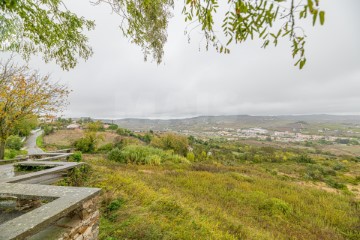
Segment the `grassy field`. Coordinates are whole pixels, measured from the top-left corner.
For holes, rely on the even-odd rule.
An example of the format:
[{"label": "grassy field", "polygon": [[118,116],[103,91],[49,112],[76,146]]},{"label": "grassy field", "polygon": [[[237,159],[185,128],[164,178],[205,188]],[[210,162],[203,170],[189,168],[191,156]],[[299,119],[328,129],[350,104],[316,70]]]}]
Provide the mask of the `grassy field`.
[{"label": "grassy field", "polygon": [[[77,140],[83,137],[85,133],[85,131],[80,129],[75,129],[77,130],[58,130],[51,134],[44,137],[44,144],[51,147],[57,147],[61,148],[69,147]],[[100,146],[109,143],[113,142],[114,140],[118,135],[112,132],[99,132],[98,134],[102,135],[104,140],[100,142]]]},{"label": "grassy field", "polygon": [[[113,143],[104,149],[96,148],[89,154],[83,154],[83,160],[91,167],[91,171],[65,179],[60,184],[102,188],[101,201],[100,239],[106,240],[129,239],[303,239],[360,239],[360,179],[359,156],[355,154],[338,155],[319,149],[319,145],[280,144],[272,142],[244,141],[235,142],[219,140],[205,141],[172,134],[149,133],[148,138],[135,134],[125,135],[109,131],[93,133],[104,135],[104,141],[100,144]],[[44,145],[65,146],[84,136],[84,132],[80,130],[60,130],[44,138]]]},{"label": "grassy field", "polygon": [[350,146],[343,144],[333,144],[335,145],[330,145],[322,146],[321,149],[322,151],[326,151],[332,153],[336,155],[345,155],[360,156],[360,145]]},{"label": "grassy field", "polygon": [[101,155],[87,155],[85,161],[92,166],[93,171],[86,185],[103,188],[102,199],[102,211],[100,229],[100,239],[110,240],[115,239],[360,239],[359,204],[351,195],[328,192],[309,185],[302,185],[290,178],[264,170],[264,166],[251,164],[245,164],[237,166],[226,166],[214,163],[200,164],[167,164],[159,166],[152,166],[126,165],[105,160]]}]

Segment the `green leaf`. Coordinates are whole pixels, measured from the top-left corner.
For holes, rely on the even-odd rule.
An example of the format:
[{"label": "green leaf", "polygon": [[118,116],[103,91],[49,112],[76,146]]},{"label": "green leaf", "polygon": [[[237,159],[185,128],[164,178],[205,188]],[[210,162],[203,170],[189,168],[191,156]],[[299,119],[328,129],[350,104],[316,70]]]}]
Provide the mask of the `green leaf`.
[{"label": "green leaf", "polygon": [[323,25],[324,25],[325,19],[325,12],[324,11],[320,11],[319,15],[320,19],[320,24]]},{"label": "green leaf", "polygon": [[300,68],[301,70],[304,66],[306,62],[306,59],[303,59],[300,63],[299,69]]},{"label": "green leaf", "polygon": [[314,10],[313,17],[313,25],[315,25],[318,13],[318,11],[316,10]]},{"label": "green leaf", "polygon": [[260,33],[259,38],[261,38],[264,34],[267,29],[268,28],[264,28],[264,30]]}]

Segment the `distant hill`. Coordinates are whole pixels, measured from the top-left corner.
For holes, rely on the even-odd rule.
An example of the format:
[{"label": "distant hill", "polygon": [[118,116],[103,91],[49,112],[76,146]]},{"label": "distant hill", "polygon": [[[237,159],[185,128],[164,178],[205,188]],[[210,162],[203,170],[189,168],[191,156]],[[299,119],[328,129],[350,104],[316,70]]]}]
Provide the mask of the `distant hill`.
[{"label": "distant hill", "polygon": [[360,125],[360,115],[328,115],[323,114],[319,115],[293,115],[271,116],[258,116],[242,115],[220,116],[204,116],[182,119],[171,119],[167,120],[153,119],[143,119],[131,118],[114,120],[100,119],[105,122],[112,122],[119,125],[119,126],[133,130],[144,131],[152,130],[161,131],[167,131],[171,130],[176,131],[182,130],[203,131],[209,130],[215,127],[228,128],[238,128],[261,127],[272,129],[285,128],[302,128],[309,127],[309,125],[330,124],[335,124],[356,126]]}]

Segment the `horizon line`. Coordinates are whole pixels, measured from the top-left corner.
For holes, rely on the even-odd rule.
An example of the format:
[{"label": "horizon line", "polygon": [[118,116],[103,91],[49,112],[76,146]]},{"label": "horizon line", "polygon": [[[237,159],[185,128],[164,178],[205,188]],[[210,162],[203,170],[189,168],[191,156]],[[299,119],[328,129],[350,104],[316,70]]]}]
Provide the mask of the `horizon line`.
[{"label": "horizon line", "polygon": [[67,118],[72,118],[76,119],[83,118],[89,118],[97,120],[128,120],[132,119],[141,120],[181,120],[198,118],[203,117],[230,117],[239,116],[260,117],[293,117],[300,116],[298,117],[305,116],[336,116],[341,117],[339,116],[348,117],[360,117],[360,113],[357,114],[353,113],[335,113],[337,114],[331,113],[333,114],[325,113],[316,113],[314,114],[287,114],[269,115],[265,115],[237,114],[233,114],[225,115],[227,114],[217,115],[196,115],[192,116],[176,117],[119,117],[115,118],[109,117],[92,117],[88,116],[76,117],[64,117]]}]

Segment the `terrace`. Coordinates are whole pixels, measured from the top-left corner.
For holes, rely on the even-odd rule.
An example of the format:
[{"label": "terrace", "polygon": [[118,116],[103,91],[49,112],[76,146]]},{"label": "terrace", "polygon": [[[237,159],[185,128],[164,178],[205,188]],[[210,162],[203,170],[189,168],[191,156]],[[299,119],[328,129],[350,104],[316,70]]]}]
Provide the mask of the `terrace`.
[{"label": "terrace", "polygon": [[67,151],[63,152],[46,153],[30,155],[25,159],[16,160],[9,164],[3,161],[0,167],[0,239],[75,239],[79,238],[92,239],[97,239],[99,214],[98,207],[98,196],[101,190],[96,188],[70,187],[55,186],[49,185],[54,183],[66,176],[69,170],[82,166],[84,163],[68,162],[65,160],[72,154]]}]

